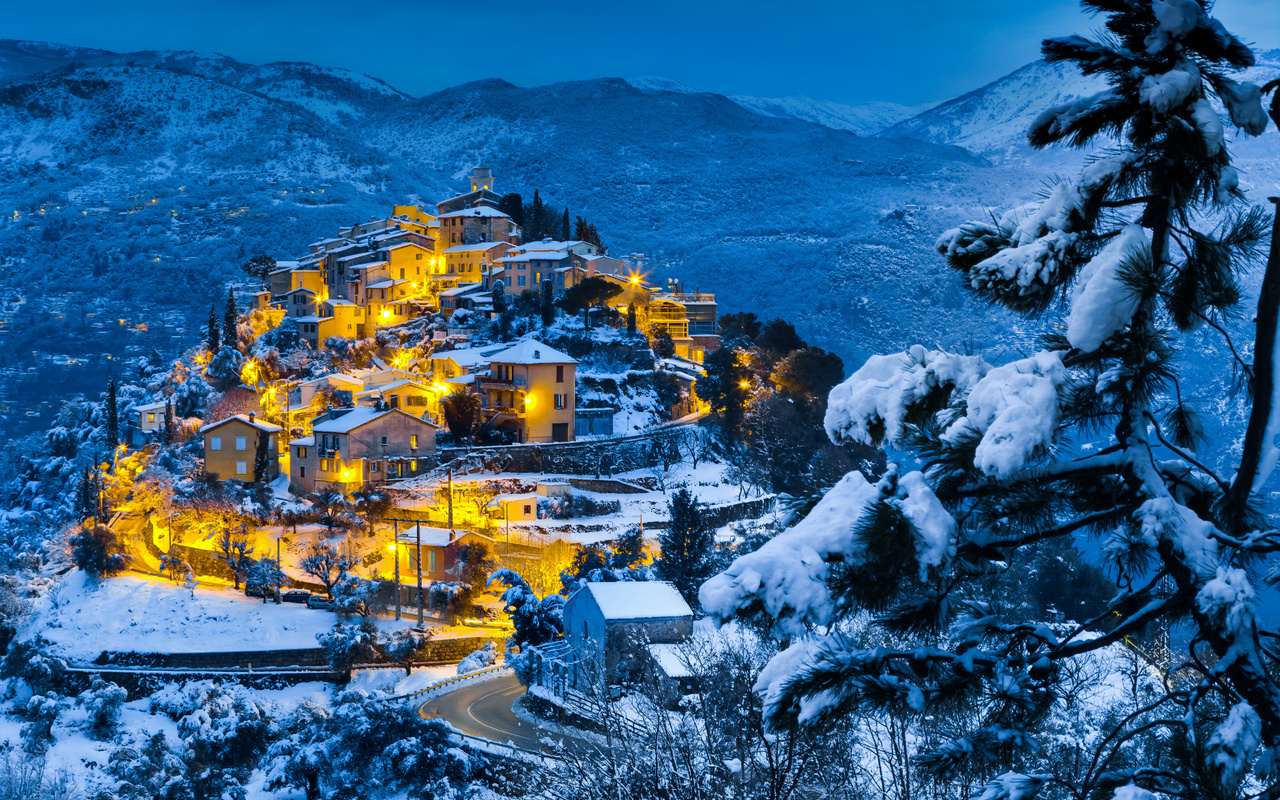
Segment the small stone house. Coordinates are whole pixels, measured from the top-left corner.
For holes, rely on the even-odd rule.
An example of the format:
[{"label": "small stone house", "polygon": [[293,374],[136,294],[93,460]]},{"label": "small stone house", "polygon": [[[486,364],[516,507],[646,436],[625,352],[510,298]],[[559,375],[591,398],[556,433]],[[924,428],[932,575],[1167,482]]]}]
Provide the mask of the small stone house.
[{"label": "small stone house", "polygon": [[564,637],[570,649],[570,685],[582,688],[603,683],[613,684],[634,676],[650,659],[649,645],[681,643],[692,635],[693,611],[671,583],[646,582],[626,582],[589,583],[569,596],[564,605]]},{"label": "small stone house", "polygon": [[469,544],[483,544],[492,554],[496,548],[493,538],[471,531],[446,529],[415,525],[399,531],[397,547],[400,551],[401,585],[408,585],[416,579],[418,560],[422,558],[422,576],[424,581],[453,581],[457,578],[449,572],[458,564],[457,553],[462,546]]}]

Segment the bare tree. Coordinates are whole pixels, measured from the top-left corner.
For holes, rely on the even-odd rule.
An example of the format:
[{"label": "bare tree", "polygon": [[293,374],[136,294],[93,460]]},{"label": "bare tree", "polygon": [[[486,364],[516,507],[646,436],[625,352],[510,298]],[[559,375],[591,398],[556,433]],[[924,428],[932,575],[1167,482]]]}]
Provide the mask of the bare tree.
[{"label": "bare tree", "polygon": [[[240,581],[246,576],[249,566],[250,557],[254,550],[250,542],[250,537],[242,524],[237,530],[227,527],[223,528],[216,542],[220,559],[226,562],[233,575],[235,589],[240,590]],[[190,570],[189,566],[185,569]]]},{"label": "bare tree", "polygon": [[308,549],[306,554],[299,564],[303,571],[316,578],[323,584],[326,594],[332,597],[335,586],[350,569],[356,565],[356,560],[348,555],[338,553],[336,549],[329,545],[314,542]]}]

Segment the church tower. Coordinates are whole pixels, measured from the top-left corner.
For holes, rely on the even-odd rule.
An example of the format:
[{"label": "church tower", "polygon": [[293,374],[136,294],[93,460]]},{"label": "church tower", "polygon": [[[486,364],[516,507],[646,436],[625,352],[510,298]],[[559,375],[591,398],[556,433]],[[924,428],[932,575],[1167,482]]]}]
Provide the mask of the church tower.
[{"label": "church tower", "polygon": [[485,191],[483,190],[494,191],[494,183],[490,168],[483,166],[479,166],[474,168],[470,179],[472,192]]}]

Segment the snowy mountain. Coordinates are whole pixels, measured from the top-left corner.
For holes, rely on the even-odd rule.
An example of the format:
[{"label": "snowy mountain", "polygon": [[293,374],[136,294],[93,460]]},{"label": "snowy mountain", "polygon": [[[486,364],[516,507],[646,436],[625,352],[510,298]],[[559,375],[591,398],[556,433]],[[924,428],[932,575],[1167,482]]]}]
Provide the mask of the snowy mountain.
[{"label": "snowy mountain", "polygon": [[890,102],[870,102],[852,106],[833,102],[821,101],[803,96],[764,98],[745,96],[731,96],[731,100],[748,109],[764,116],[809,121],[837,130],[848,130],[862,136],[876,136],[894,124],[917,115],[930,106],[907,106]]},{"label": "snowy mountain", "polygon": [[[875,136],[889,126],[922,112],[930,106],[909,106],[882,101],[853,105],[818,100],[804,96],[792,96],[768,98],[740,95],[734,95],[727,98],[744,108],[762,116],[811,122],[836,130],[847,130],[862,136]],[[641,90],[685,94],[701,94],[706,92],[676,81],[657,76],[627,79],[629,84]]]}]

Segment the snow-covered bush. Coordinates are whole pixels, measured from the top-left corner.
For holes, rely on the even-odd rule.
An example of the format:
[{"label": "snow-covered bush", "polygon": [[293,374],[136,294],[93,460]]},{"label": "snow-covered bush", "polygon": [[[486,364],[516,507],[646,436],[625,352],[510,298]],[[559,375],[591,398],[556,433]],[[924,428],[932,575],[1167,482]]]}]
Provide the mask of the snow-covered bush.
[{"label": "snow-covered bush", "polygon": [[483,647],[474,651],[460,661],[457,666],[456,674],[463,675],[493,666],[498,662],[498,652],[493,642],[489,642]]},{"label": "snow-covered bush", "polygon": [[101,677],[95,675],[89,689],[81,693],[76,699],[77,704],[87,712],[89,730],[92,736],[100,740],[109,740],[116,731],[124,704],[127,698],[127,691],[118,685],[104,681]]},{"label": "snow-covered bush", "polygon": [[13,645],[0,668],[0,678],[17,678],[22,680],[32,693],[38,694],[61,688],[66,665],[63,660],[48,653],[51,643],[38,636],[33,639],[18,642]]},{"label": "snow-covered bush", "polygon": [[303,790],[309,800],[350,797],[382,798],[406,791],[411,798],[444,798],[484,777],[488,767],[482,757],[451,742],[449,728],[442,720],[423,720],[412,706],[375,701],[355,691],[341,694],[331,712],[305,703],[283,725],[285,735],[271,746],[264,761],[268,788],[275,790],[290,788]]},{"label": "snow-covered bush", "polygon": [[33,755],[40,755],[47,751],[53,740],[53,727],[62,711],[67,708],[68,701],[54,693],[34,695],[21,705],[21,715],[26,721],[22,726],[20,734],[25,751]]},{"label": "snow-covered bush", "polygon": [[325,652],[331,668],[340,675],[349,678],[352,668],[359,663],[367,663],[373,660],[379,633],[375,625],[367,619],[358,626],[347,626],[339,620],[330,631],[316,635],[317,640]]}]

